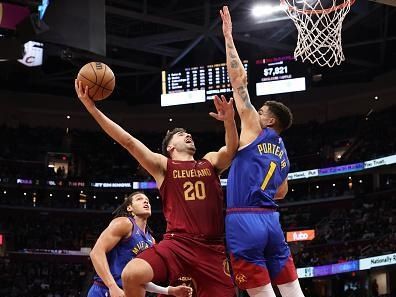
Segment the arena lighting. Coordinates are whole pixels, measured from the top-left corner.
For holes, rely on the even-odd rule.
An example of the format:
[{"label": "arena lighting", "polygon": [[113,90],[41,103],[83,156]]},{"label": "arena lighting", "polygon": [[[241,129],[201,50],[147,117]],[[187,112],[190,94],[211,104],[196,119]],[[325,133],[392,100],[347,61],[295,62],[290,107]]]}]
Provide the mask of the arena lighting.
[{"label": "arena lighting", "polygon": [[284,10],[282,6],[281,5],[275,6],[259,4],[257,5],[255,5],[252,9],[252,15],[256,18],[264,17]]},{"label": "arena lighting", "polygon": [[67,115],[66,118],[69,119],[71,118],[70,115]]},{"label": "arena lighting", "polygon": [[96,195],[95,196],[94,194],[93,199],[96,199]]},{"label": "arena lighting", "polygon": [[70,198],[70,194],[67,194],[67,197]]}]

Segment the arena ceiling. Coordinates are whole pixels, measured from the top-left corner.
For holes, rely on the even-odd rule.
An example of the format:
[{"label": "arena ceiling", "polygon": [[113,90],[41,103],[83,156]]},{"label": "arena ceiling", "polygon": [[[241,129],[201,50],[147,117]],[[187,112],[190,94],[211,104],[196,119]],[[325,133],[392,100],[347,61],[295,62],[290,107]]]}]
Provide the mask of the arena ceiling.
[{"label": "arena ceiling", "polygon": [[[160,71],[174,67],[220,62],[225,60],[224,45],[218,11],[225,1],[149,0],[136,1],[124,0],[106,0],[106,38],[107,56],[102,57],[72,49],[50,44],[45,44],[45,56],[43,68],[28,69],[22,65],[1,64],[0,81],[4,88],[34,92],[40,92],[67,95],[73,95],[73,79],[81,66],[90,60],[100,60],[111,66],[117,76],[117,90],[114,97],[126,100],[131,104],[160,102],[161,80]],[[309,66],[312,70],[312,74],[323,74],[323,79],[316,86],[369,80],[396,67],[396,0],[378,0],[374,1],[358,0],[356,6],[348,15],[343,24],[343,44],[346,61],[340,66],[330,69]],[[252,18],[251,9],[258,1],[242,0],[228,1],[233,19],[234,37],[241,57],[253,60],[260,57],[271,57],[292,54],[296,43],[297,32],[292,21],[283,13],[260,19]],[[275,0],[266,0],[265,3],[276,3]]]}]

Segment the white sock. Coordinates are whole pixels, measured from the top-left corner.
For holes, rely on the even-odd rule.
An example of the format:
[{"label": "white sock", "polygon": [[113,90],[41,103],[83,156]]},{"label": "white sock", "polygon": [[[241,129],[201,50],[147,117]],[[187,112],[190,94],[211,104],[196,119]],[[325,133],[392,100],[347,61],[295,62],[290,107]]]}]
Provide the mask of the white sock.
[{"label": "white sock", "polygon": [[260,287],[249,289],[247,289],[247,291],[250,297],[274,297],[276,296],[271,284],[271,283],[268,284]]},{"label": "white sock", "polygon": [[283,297],[304,297],[304,295],[300,286],[298,279],[295,279],[297,280],[291,282],[280,285],[278,285],[279,290],[282,296]]}]

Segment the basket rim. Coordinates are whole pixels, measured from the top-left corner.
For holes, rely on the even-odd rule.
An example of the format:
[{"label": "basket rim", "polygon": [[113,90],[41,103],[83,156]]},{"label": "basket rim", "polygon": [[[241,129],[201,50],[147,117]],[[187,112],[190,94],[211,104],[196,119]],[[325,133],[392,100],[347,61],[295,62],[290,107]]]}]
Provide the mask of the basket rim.
[{"label": "basket rim", "polygon": [[[357,0],[346,0],[341,4],[325,9],[314,10],[314,9],[309,10],[299,9],[294,6],[289,4],[289,1],[285,0],[280,0],[281,5],[287,6],[287,9],[290,10],[303,14],[328,14],[334,11],[342,9],[348,5],[352,6],[355,2]],[[316,0],[319,1],[321,0]]]}]

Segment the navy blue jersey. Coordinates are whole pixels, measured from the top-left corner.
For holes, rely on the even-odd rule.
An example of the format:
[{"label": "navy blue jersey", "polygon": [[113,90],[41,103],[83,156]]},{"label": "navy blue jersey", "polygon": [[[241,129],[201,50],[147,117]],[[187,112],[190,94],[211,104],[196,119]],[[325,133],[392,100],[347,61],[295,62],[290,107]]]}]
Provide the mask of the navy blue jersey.
[{"label": "navy blue jersey", "polygon": [[[134,258],[142,251],[150,247],[154,244],[153,238],[149,232],[144,233],[137,225],[133,218],[127,217],[132,222],[133,226],[133,231],[130,237],[123,239],[109,252],[106,255],[110,270],[110,271],[118,286],[122,287],[121,276],[122,271],[128,262]],[[102,279],[96,274],[93,279],[97,282],[103,283]]]},{"label": "navy blue jersey", "polygon": [[238,151],[232,163],[228,177],[227,188],[227,208],[272,207],[277,207],[274,198],[278,188],[287,177],[290,167],[289,162],[284,144],[282,140],[272,128],[265,128],[253,142]]}]

